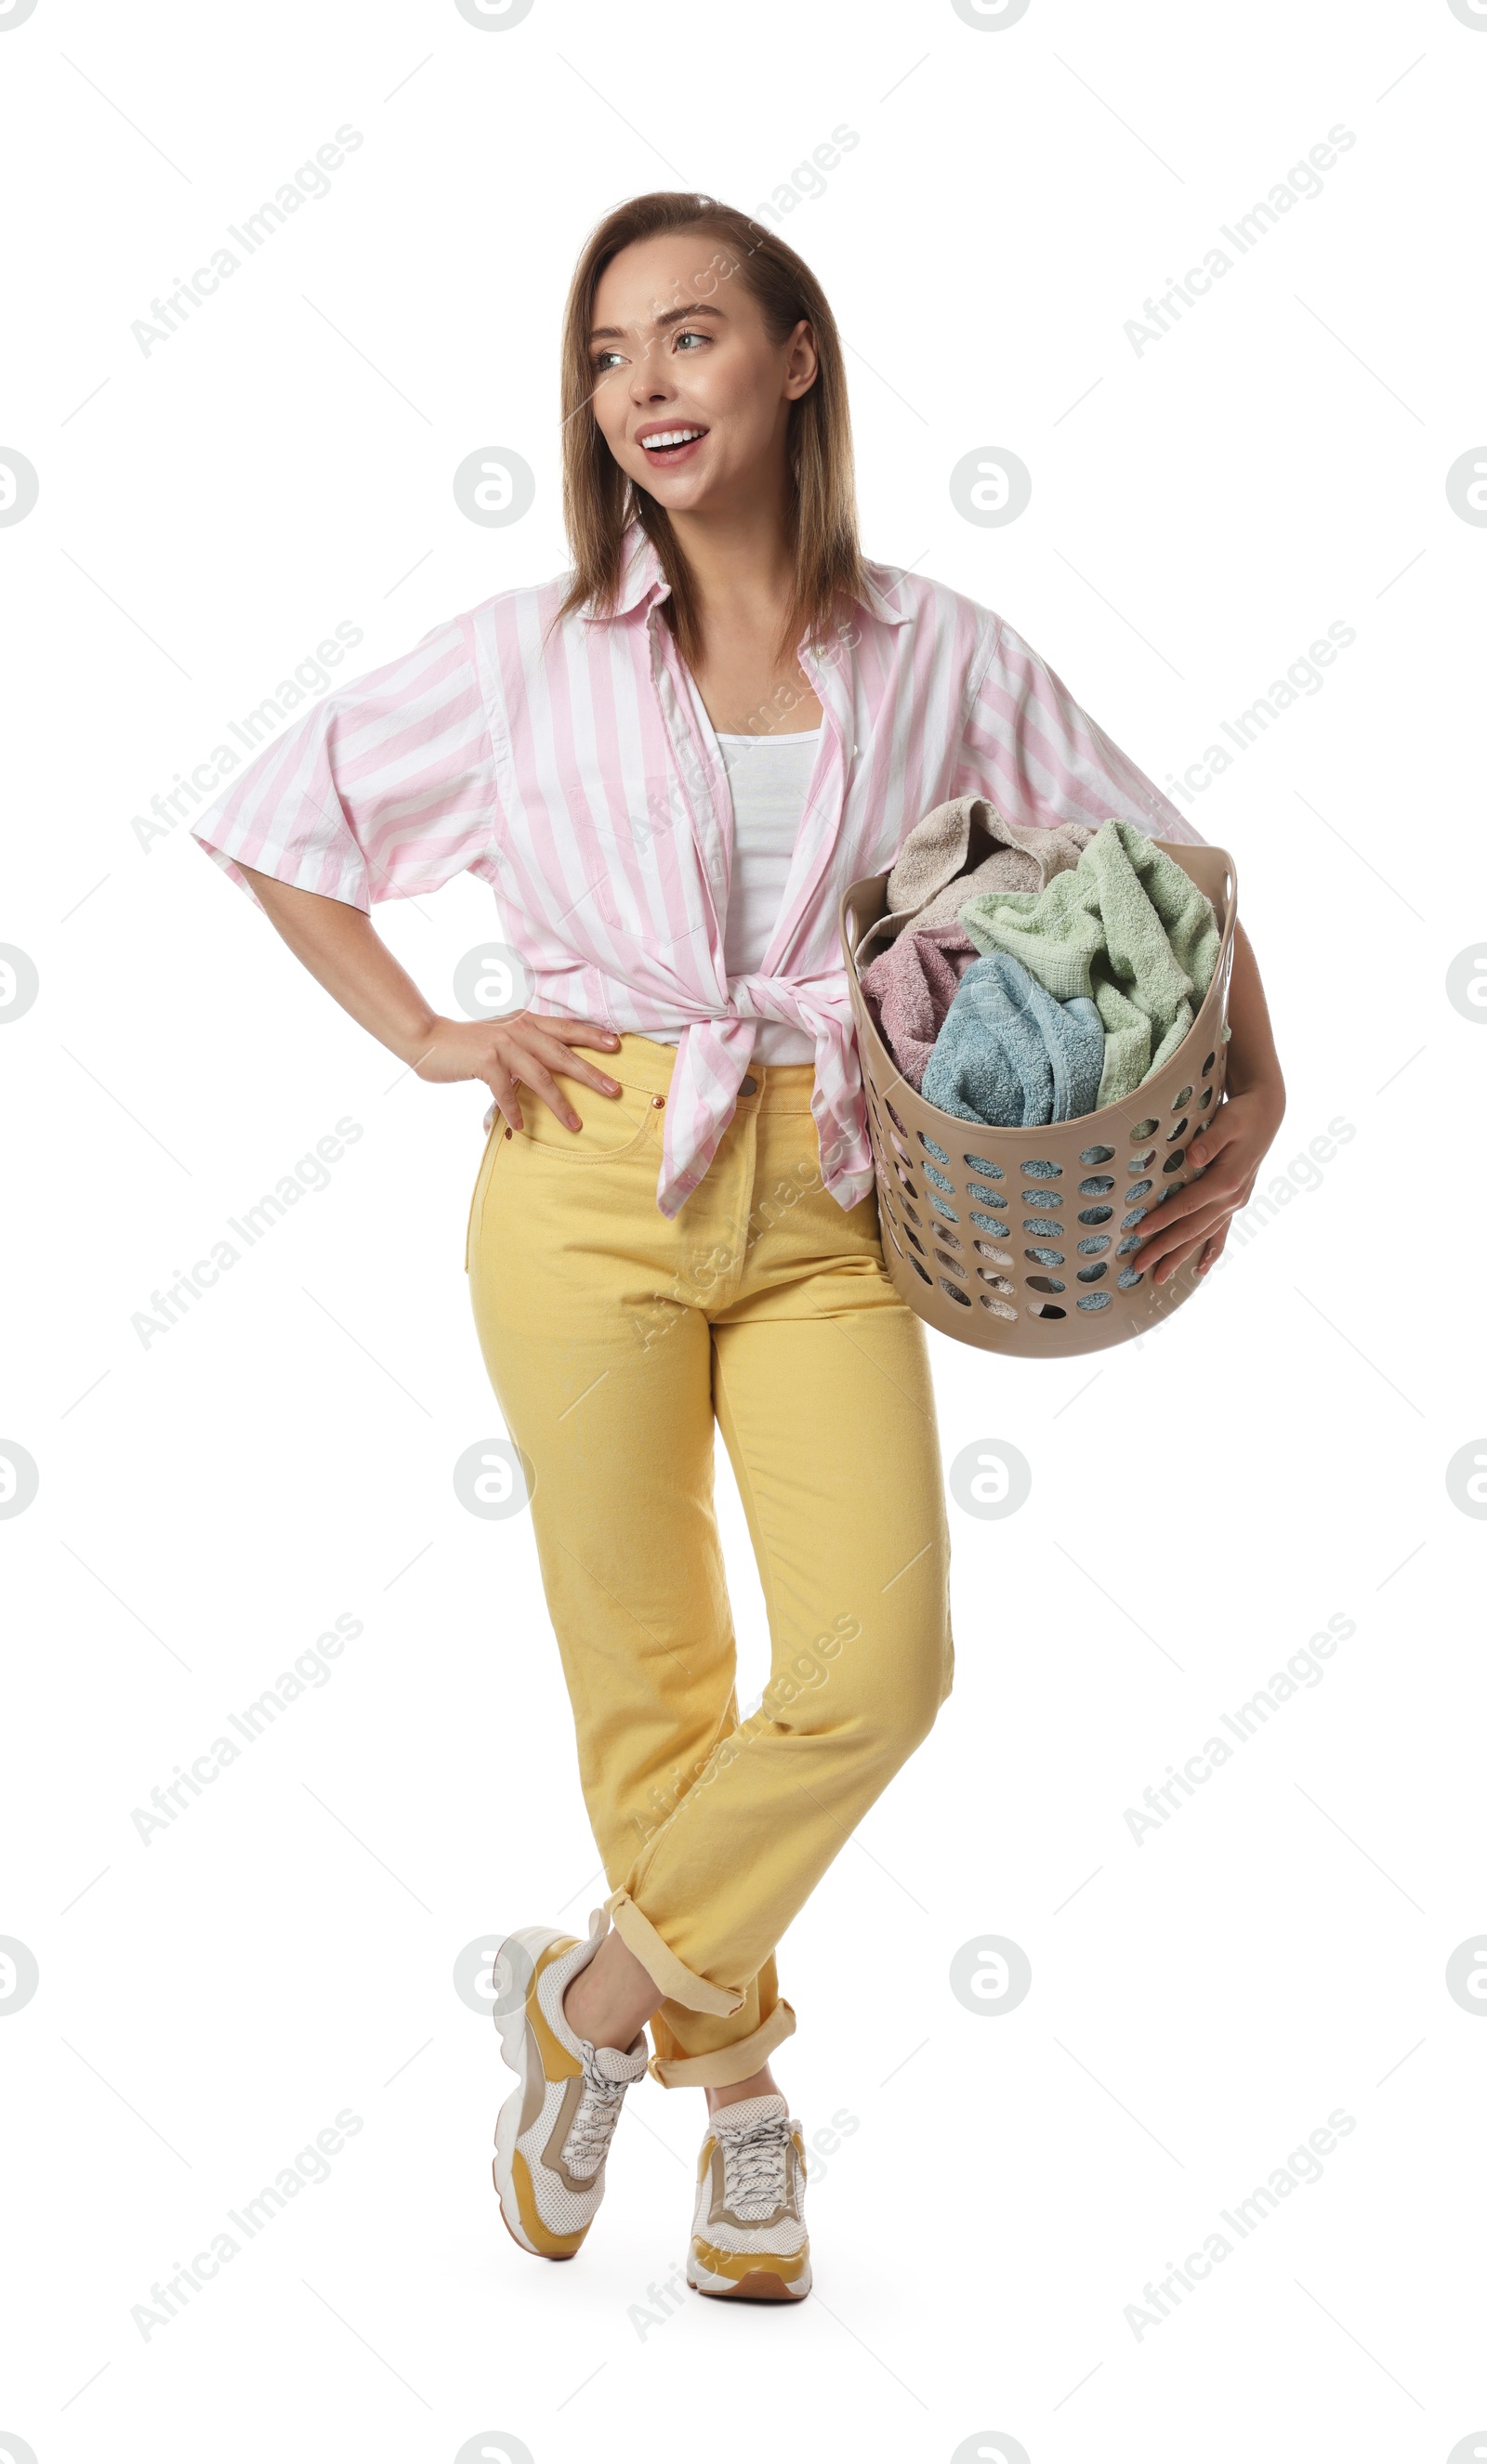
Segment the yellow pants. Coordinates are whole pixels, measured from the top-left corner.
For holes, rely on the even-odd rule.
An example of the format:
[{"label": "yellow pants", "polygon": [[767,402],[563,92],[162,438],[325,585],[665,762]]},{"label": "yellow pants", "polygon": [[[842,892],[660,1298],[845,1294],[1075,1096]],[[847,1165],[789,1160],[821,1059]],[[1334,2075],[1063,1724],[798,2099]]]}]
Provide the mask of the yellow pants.
[{"label": "yellow pants", "polygon": [[[885,1276],[873,1198],[845,1213],[822,1184],[810,1065],[755,1068],[708,1172],[673,1222],[655,1204],[671,1048],[628,1033],[615,1053],[591,1055],[624,1089],[611,1099],[563,1077],[584,1127],[573,1133],[523,1088],[524,1129],[513,1133],[498,1111],[473,1196],[466,1255],[480,1346],[509,1433],[530,1464],[534,1535],[577,1728],[581,1783],[610,1884],[612,1924],[666,1996],[654,2024],[653,2075],[666,2084],[732,2082],[752,2075],[796,2024],[776,1985],[774,1947],[856,1822],[929,1728],[952,1681],[947,1529],[924,1330]],[[747,1518],[769,1617],[772,1671],[759,1707],[740,1723],[735,1689],[735,1641],[713,1502],[714,1416],[725,1441]]]}]

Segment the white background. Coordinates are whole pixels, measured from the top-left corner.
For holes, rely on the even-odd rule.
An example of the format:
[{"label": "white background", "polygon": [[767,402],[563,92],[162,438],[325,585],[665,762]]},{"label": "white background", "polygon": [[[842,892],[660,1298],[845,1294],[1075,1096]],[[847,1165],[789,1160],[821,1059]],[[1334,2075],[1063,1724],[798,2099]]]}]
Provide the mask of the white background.
[{"label": "white background", "polygon": [[[1448,1498],[1445,1463],[1481,1432],[1478,1266],[1466,1255],[1486,1042],[1445,997],[1447,964],[1486,930],[1479,829],[1482,532],[1451,510],[1445,473],[1484,433],[1478,243],[1487,36],[1440,0],[1269,0],[1238,10],[1035,0],[1017,25],[974,29],[944,0],[639,10],[544,0],[509,31],[480,32],[448,0],[264,0],[249,11],[43,0],[0,39],[10,361],[0,436],[40,473],[35,511],[0,534],[10,833],[2,938],[33,957],[40,996],[5,1028],[11,1321],[0,1431],[40,1466],[36,1502],[0,1529],[7,1577],[4,1931],[33,1952],[40,1988],[0,2026],[8,2120],[3,2455],[453,2459],[469,2439],[548,2464],[602,2453],[918,2459],[1158,2455],[1440,2463],[1484,2423],[1481,2024],[1446,1991],[1446,1960],[1483,1922],[1479,1526]],[[488,2153],[505,2072],[452,1981],[463,1947],[508,1925],[583,1921],[601,1896],[528,1525],[476,1521],[454,1495],[454,1460],[500,1429],[471,1329],[461,1252],[483,1097],[419,1086],[335,1009],[181,828],[144,852],[130,824],[342,620],[363,628],[356,671],[391,658],[447,615],[562,567],[556,361],[564,292],[586,231],[624,194],[688,185],[754,209],[842,122],[860,140],[783,228],[823,277],[849,347],[865,547],[996,606],[1161,785],[1341,619],[1357,641],[1188,811],[1234,858],[1290,1082],[1276,1175],[1338,1119],[1355,1132],[1154,1338],[1080,1362],[1019,1363],[932,1339],[945,1457],[1000,1439],[1032,1463],[1032,1499],[1009,1521],[953,1515],[958,1684],[934,1735],[839,1856],[780,1957],[801,2027],[778,2065],[809,2135],[841,2110],[855,2123],[811,2192],[818,2295],[796,2313],[651,2300],[684,2253],[701,2099],[643,2086],[625,2113],[602,2218],[572,2267],[520,2256],[499,2224]],[[365,1132],[330,1177],[168,1334],[143,1347],[130,1318],[344,1115]],[[365,136],[330,186],[147,358],[129,326],[345,122]],[[146,1848],[130,1816],[343,1612],[366,1631],[280,1723]],[[1335,1614],[1357,1632],[1212,1782],[1138,1848],[1123,1814]],[[1178,326],[1137,356],[1122,326],[1340,122],[1357,143]],[[147,2341],[129,2314],[345,2107],[364,2123],[330,2169]],[[1357,2127],[1160,2327],[1122,2314],[1339,2107]],[[436,1003],[493,915],[471,881],[378,920]],[[454,503],[454,468],[487,444],[525,457],[538,495],[515,528],[477,529]],[[1032,505],[1004,531],[964,521],[946,483],[963,453],[1003,445],[1032,472]],[[1034,1982],[1015,2013],[964,2009],[948,1969],[981,1928],[1023,1946]],[[766,1676],[764,1626],[741,1514],[719,1462],[750,1702]]]}]

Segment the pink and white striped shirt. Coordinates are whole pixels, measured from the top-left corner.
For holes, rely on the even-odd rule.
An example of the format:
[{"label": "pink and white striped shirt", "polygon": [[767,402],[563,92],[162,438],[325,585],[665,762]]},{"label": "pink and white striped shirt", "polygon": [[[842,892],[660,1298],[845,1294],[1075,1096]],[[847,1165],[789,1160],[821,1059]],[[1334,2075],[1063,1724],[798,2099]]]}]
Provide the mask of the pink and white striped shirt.
[{"label": "pink and white striped shirt", "polygon": [[667,1109],[656,1204],[672,1219],[703,1176],[730,1119],[763,1019],[794,1023],[815,1044],[813,1104],[826,1185],[846,1210],[874,1186],[864,1100],[836,926],[839,896],[852,881],[888,869],[910,828],[939,803],[967,793],[987,795],[1009,821],[1037,825],[1123,818],[1150,834],[1196,844],[1192,826],[1077,706],[1056,674],[996,615],[940,583],[871,562],[864,599],[824,648],[797,653],[824,709],[824,727],[778,919],[759,971],[728,980],[722,957],[733,837],[729,782],[712,722],[659,608],[669,590],[652,541],[633,523],[614,613],[576,611],[547,633],[570,576],[506,591],[434,628],[409,653],[331,693],[256,759],[194,825],[192,833],[251,896],[237,863],[357,907],[430,891],[471,870],[495,891],[507,941],[533,976],[532,1007],[639,1033],[681,1027]]}]

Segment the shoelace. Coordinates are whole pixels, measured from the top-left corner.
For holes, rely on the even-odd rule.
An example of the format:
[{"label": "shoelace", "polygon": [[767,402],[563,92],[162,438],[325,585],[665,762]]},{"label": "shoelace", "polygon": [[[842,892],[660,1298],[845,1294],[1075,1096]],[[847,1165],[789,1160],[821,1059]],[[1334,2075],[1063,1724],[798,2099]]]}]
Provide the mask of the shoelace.
[{"label": "shoelace", "polygon": [[569,2171],[584,2178],[593,2176],[605,2160],[629,2082],[610,2080],[598,2073],[592,2048],[586,2044],[581,2047],[585,2087],[562,2154]]},{"label": "shoelace", "polygon": [[764,2215],[785,2203],[788,2187],[788,2159],[791,2126],[788,2117],[777,2116],[764,2119],[741,2129],[731,2129],[725,2124],[714,2124],[723,2158],[723,2199],[734,2215],[744,2216],[748,2208],[757,2207]]}]

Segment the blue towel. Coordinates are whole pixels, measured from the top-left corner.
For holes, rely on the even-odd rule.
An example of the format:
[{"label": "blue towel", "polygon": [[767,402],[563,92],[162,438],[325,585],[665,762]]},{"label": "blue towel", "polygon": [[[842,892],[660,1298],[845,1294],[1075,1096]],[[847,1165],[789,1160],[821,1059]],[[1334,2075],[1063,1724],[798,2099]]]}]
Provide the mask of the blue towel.
[{"label": "blue towel", "polygon": [[1076,1117],[1094,1109],[1104,1058],[1104,1034],[1094,1001],[1083,996],[1058,1001],[1010,953],[998,951],[975,962],[963,977],[926,1065],[921,1090],[924,1100],[945,1111],[993,1127],[1036,1126]]}]

